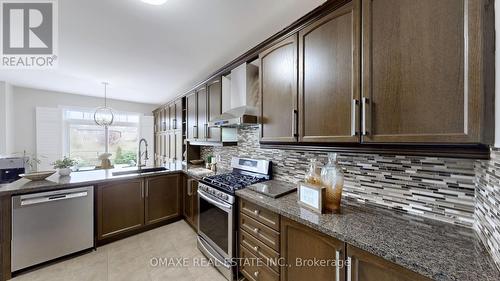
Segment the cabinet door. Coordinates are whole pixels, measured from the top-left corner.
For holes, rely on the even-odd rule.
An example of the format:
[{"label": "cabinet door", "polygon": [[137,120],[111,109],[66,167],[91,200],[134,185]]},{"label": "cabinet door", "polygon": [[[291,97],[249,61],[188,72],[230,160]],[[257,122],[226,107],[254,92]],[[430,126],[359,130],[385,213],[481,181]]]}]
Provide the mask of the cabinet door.
[{"label": "cabinet door", "polygon": [[98,239],[103,239],[137,229],[142,227],[144,223],[144,191],[142,178],[141,179],[131,180],[101,184],[97,188],[97,211]]},{"label": "cabinet door", "polygon": [[162,139],[163,137],[163,160],[164,162],[168,162],[170,159],[170,154],[169,156],[170,150],[170,139],[167,133],[164,133]]},{"label": "cabinet door", "polygon": [[176,132],[174,136],[175,138],[175,160],[178,161],[182,161],[183,159],[183,139],[182,132]]},{"label": "cabinet door", "polygon": [[359,69],[360,55],[359,2],[355,0],[355,4],[350,3],[308,26],[299,32],[299,142],[359,142],[358,126],[359,118],[359,110],[358,105],[360,98],[359,80],[360,76]]},{"label": "cabinet door", "polygon": [[160,125],[161,127],[160,122],[161,122],[160,117],[160,111],[158,110],[154,112],[154,133],[156,133],[160,131]]},{"label": "cabinet door", "polygon": [[169,158],[171,161],[175,161],[177,159],[176,152],[176,145],[177,147],[175,134],[176,133],[172,132],[168,134],[169,142]]},{"label": "cabinet door", "polygon": [[187,103],[187,139],[190,140],[195,140],[197,136],[198,130],[198,126],[197,99],[197,95],[196,93],[192,93],[186,97]]},{"label": "cabinet door", "polygon": [[202,141],[206,140],[207,136],[208,126],[208,122],[207,118],[208,112],[207,104],[208,106],[207,91],[206,89],[207,88],[203,87],[197,90],[198,100],[198,136],[197,134],[198,140]]},{"label": "cabinet door", "polygon": [[197,194],[197,190],[198,182],[192,178],[188,178],[186,182],[186,187],[183,193],[184,198],[183,199],[183,213],[186,220],[193,228],[197,229],[197,215],[196,215],[198,208]]},{"label": "cabinet door", "polygon": [[363,0],[362,28],[363,48],[363,65],[362,69],[363,89],[363,142],[422,143],[467,143],[480,141],[479,133],[482,127],[480,123],[482,111],[481,101],[483,89],[481,83],[482,33],[480,15],[483,1],[447,0]]},{"label": "cabinet door", "polygon": [[297,36],[294,35],[274,45],[259,55],[260,67],[261,119],[262,124],[261,133],[261,141],[270,142],[293,142],[297,140],[297,121],[298,117],[297,106]]},{"label": "cabinet door", "polygon": [[351,277],[350,280],[377,281],[429,281],[431,280],[414,272],[392,263],[379,257],[347,244],[347,256],[351,264],[347,271],[351,273]]},{"label": "cabinet door", "polygon": [[[220,77],[215,80],[210,82],[207,86],[208,96],[208,120],[212,122],[212,118],[219,116],[222,112],[222,85]],[[207,133],[207,141],[221,141],[221,128],[213,127],[209,127]]]},{"label": "cabinet door", "polygon": [[168,120],[167,120],[169,125],[168,126],[168,130],[175,130],[175,126],[176,126],[175,122],[176,114],[176,107],[175,103],[172,103],[169,107],[169,115]]},{"label": "cabinet door", "polygon": [[[315,280],[320,281],[345,280],[344,268],[336,266],[301,266],[296,261],[309,259],[326,260],[334,261],[337,265],[342,263],[336,261],[344,260],[344,243],[340,241],[314,230],[306,226],[282,217],[281,228],[281,253],[285,263],[291,265],[282,267],[281,276],[281,280],[286,281],[292,281]],[[366,281],[363,279],[352,279],[355,280],[361,280]]]},{"label": "cabinet door", "polygon": [[174,128],[172,129],[177,130],[181,130],[182,128],[182,114],[183,110],[182,103],[182,99],[178,99],[175,103],[175,115],[173,123]]},{"label": "cabinet door", "polygon": [[181,215],[180,204],[181,203],[180,176],[176,174],[174,175],[169,175],[147,178],[145,180],[146,205],[145,220],[146,224],[151,224],[175,218]]},{"label": "cabinet door", "polygon": [[170,108],[166,107],[161,111],[161,123],[162,131],[167,131],[169,128],[169,121],[168,123],[169,115],[169,109]]}]

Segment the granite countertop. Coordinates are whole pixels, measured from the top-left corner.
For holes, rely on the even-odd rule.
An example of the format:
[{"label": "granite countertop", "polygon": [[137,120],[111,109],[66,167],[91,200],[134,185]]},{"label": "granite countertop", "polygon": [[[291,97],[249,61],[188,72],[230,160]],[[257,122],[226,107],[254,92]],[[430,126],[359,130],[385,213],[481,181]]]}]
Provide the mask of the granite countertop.
[{"label": "granite countertop", "polygon": [[[487,281],[500,280],[500,274],[486,250],[477,237],[473,229],[458,226],[424,218],[351,200],[343,200],[341,214],[318,214],[300,207],[297,202],[297,192],[275,199],[262,195],[247,188],[236,192],[237,196],[259,205],[283,216],[308,226],[312,228],[416,272],[422,275],[438,281],[465,280],[476,280]],[[270,184],[283,184],[285,183],[271,180]]]},{"label": "granite countertop", "polygon": [[168,164],[164,166],[168,170],[139,174],[131,174],[127,175],[113,176],[113,172],[137,169],[135,168],[126,168],[106,169],[86,171],[74,172],[69,176],[63,177],[56,173],[45,180],[39,181],[32,181],[25,179],[21,179],[9,184],[0,185],[0,196],[4,196],[46,191],[56,189],[69,188],[86,185],[94,185],[99,183],[119,180],[139,178],[176,173],[185,173],[188,175],[199,179],[204,176],[211,174],[210,170],[202,168],[201,166],[189,165],[184,165],[179,161]]}]

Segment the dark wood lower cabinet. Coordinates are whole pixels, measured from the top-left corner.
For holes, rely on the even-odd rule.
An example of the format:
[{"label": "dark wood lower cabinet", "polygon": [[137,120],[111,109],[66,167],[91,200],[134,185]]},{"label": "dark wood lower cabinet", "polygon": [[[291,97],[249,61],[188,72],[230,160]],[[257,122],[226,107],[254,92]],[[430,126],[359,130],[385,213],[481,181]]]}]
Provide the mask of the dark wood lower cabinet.
[{"label": "dark wood lower cabinet", "polygon": [[386,260],[350,245],[347,245],[347,256],[351,261],[351,280],[368,281],[430,281],[432,280],[425,277]]},{"label": "dark wood lower cabinet", "polygon": [[96,200],[97,239],[99,245],[143,231],[153,228],[163,223],[167,223],[181,217],[181,174],[169,174],[158,176],[112,182],[97,185]]},{"label": "dark wood lower cabinet", "polygon": [[98,240],[117,235],[140,228],[144,225],[144,184],[142,179],[129,180],[113,182],[101,184],[97,186],[97,216]]},{"label": "dark wood lower cabinet", "polygon": [[180,204],[181,202],[180,175],[175,174],[173,175],[160,176],[145,179],[146,198],[145,219],[145,224],[151,224],[160,222],[180,216],[181,212]]},{"label": "dark wood lower cabinet", "polygon": [[[281,224],[281,255],[288,266],[283,266],[281,270],[281,281],[296,281],[311,280],[320,281],[345,280],[345,267],[338,266],[344,258],[345,243],[314,230],[304,225],[282,217]],[[315,260],[328,261],[330,264],[326,266],[312,266],[308,263]],[[352,279],[361,281],[365,279]]]},{"label": "dark wood lower cabinet", "polygon": [[186,182],[183,194],[183,214],[186,221],[196,230],[198,229],[197,219],[198,205],[198,198],[197,193],[198,185],[198,181],[192,178],[188,178]]}]

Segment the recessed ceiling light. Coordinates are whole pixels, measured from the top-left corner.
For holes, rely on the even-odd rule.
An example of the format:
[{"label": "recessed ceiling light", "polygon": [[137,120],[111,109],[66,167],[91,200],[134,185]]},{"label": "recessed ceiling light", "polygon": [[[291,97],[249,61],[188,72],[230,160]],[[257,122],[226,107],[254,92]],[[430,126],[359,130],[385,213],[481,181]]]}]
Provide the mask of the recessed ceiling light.
[{"label": "recessed ceiling light", "polygon": [[142,2],[153,5],[161,5],[167,2],[167,0],[141,0]]}]

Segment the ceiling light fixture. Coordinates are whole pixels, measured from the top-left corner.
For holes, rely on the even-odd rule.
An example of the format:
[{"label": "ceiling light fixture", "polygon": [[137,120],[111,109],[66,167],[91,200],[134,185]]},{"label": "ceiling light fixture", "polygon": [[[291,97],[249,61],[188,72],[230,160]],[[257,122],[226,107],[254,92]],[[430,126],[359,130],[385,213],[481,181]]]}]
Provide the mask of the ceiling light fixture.
[{"label": "ceiling light fixture", "polygon": [[166,0],[141,0],[142,2],[153,5],[162,5],[166,3],[168,1]]},{"label": "ceiling light fixture", "polygon": [[107,85],[110,83],[104,82],[103,81],[104,89],[104,107],[101,107],[97,108],[94,114],[94,120],[96,124],[102,126],[106,127],[111,125],[113,124],[114,116],[113,112],[111,108],[107,107]]}]

